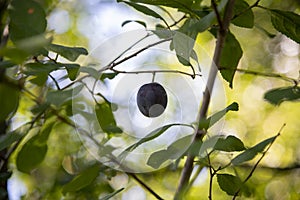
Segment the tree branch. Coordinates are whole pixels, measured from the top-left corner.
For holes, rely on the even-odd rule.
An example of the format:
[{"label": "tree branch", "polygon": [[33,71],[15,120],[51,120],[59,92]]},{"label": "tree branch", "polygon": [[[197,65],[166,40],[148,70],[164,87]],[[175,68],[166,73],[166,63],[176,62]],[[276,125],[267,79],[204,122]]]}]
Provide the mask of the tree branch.
[{"label": "tree branch", "polygon": [[[225,10],[223,21],[223,26],[219,30],[212,64],[210,68],[209,76],[207,81],[206,88],[203,95],[203,99],[199,114],[198,121],[199,122],[204,119],[205,119],[210,101],[211,95],[213,88],[215,79],[218,71],[218,67],[220,62],[221,55],[225,41],[225,39],[233,13],[233,9],[235,0],[229,0]],[[176,193],[174,199],[178,200],[182,199],[186,191],[193,168],[193,164],[195,156],[192,154],[188,154],[188,156],[184,166]],[[199,129],[194,133],[194,138],[192,144],[194,144],[202,140],[203,136],[205,135],[205,131]]]}]

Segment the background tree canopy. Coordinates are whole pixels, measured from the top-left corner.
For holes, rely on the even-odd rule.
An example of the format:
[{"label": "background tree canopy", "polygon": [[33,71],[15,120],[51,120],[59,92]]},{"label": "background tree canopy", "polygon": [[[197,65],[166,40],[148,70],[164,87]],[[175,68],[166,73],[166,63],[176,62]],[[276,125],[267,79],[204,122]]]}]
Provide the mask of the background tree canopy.
[{"label": "background tree canopy", "polygon": [[[300,199],[299,167],[300,163],[300,126],[298,121],[300,92],[299,83],[300,59],[300,5],[298,1],[254,0],[124,0],[113,1],[91,0],[0,0],[0,25],[0,199],[183,199]],[[151,115],[152,105],[161,106],[159,114]],[[136,98],[140,86],[150,83],[147,89]],[[158,89],[152,82],[158,82],[162,87]]]}]

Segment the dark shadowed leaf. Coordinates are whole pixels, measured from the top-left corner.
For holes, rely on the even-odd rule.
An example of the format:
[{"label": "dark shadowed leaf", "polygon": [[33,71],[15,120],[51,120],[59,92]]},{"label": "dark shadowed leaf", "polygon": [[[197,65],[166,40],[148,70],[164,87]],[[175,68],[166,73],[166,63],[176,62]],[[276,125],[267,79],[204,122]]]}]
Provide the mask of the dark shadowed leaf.
[{"label": "dark shadowed leaf", "polygon": [[47,142],[50,133],[55,122],[50,122],[52,123],[46,123],[40,132],[36,135],[30,139],[23,145],[21,149],[18,153],[16,159],[16,163],[18,170],[25,173],[29,173],[34,169],[43,161],[48,149]]},{"label": "dark shadowed leaf", "polygon": [[188,135],[186,136],[181,138],[176,141],[169,146],[165,149],[158,151],[155,152],[151,154],[146,164],[156,169],[160,167],[165,161],[170,160],[178,159],[181,155],[182,157],[182,149],[186,149],[191,143],[191,141],[193,137],[193,135]]},{"label": "dark shadowed leaf", "polygon": [[63,186],[62,191],[65,194],[69,192],[73,192],[78,191],[84,188],[89,185],[95,180],[99,173],[100,169],[98,164],[96,164],[84,170],[71,180],[70,182]]},{"label": "dark shadowed leaf", "polygon": [[3,61],[1,61],[0,64],[0,69],[4,69],[9,68],[14,66],[16,65],[12,62],[7,60]]},{"label": "dark shadowed leaf", "polygon": [[263,152],[266,147],[270,144],[275,141],[275,139],[279,136],[277,135],[275,136],[274,136],[261,142],[258,144],[246,150],[242,153],[237,156],[231,161],[233,165],[237,165],[247,161],[251,160],[259,153]]},{"label": "dark shadowed leaf", "polygon": [[135,3],[126,1],[120,1],[127,4],[132,7],[138,11],[143,13],[149,16],[153,16],[152,17],[160,19],[165,22],[164,18],[159,15],[159,14],[145,6]]},{"label": "dark shadowed leaf", "polygon": [[237,26],[243,27],[246,28],[252,28],[254,25],[254,15],[252,11],[252,9],[249,9],[249,5],[246,1],[242,0],[238,0],[240,1],[236,1],[234,7],[234,18],[231,22]]},{"label": "dark shadowed leaf", "polygon": [[56,63],[29,63],[25,65],[25,68],[24,73],[27,75],[33,75],[38,76],[43,75],[47,75],[53,71],[57,70],[62,66]]},{"label": "dark shadowed leaf", "polygon": [[15,86],[2,83],[0,83],[0,103],[1,107],[0,116],[0,121],[1,121],[5,120],[13,115],[18,107],[19,103],[19,99],[20,93],[19,89]]},{"label": "dark shadowed leaf", "polygon": [[50,51],[52,51],[58,54],[71,61],[76,61],[79,56],[82,55],[88,55],[88,51],[84,48],[80,47],[70,47],[54,44],[52,44],[46,48]]},{"label": "dark shadowed leaf", "polygon": [[228,82],[230,87],[232,88],[233,86],[233,80],[235,72],[236,69],[239,63],[239,61],[243,54],[243,52],[240,45],[238,41],[232,33],[228,32],[227,36],[226,37],[224,47],[222,51],[220,62],[221,72],[222,77]]},{"label": "dark shadowed leaf", "polygon": [[237,177],[229,174],[217,174],[217,180],[219,185],[221,189],[229,195],[235,195],[236,192],[240,189],[243,184],[241,180]]},{"label": "dark shadowed leaf", "polygon": [[63,64],[61,65],[65,66],[66,69],[68,74],[69,79],[73,81],[76,79],[79,73],[78,73],[80,66],[79,64]]},{"label": "dark shadowed leaf", "polygon": [[122,189],[117,190],[110,194],[102,198],[99,199],[101,200],[108,200],[119,193],[123,190],[124,190],[124,188],[120,188]]},{"label": "dark shadowed leaf", "polygon": [[30,0],[23,1],[19,0],[14,0],[11,2],[11,6],[9,10],[10,21],[9,25],[9,29],[10,37],[13,42],[17,42],[24,39],[43,34],[46,28],[46,16],[45,12],[41,6],[36,1]]},{"label": "dark shadowed leaf", "polygon": [[104,73],[102,74],[101,75],[100,80],[103,81],[105,80],[103,79],[107,79],[105,78],[110,79],[116,78],[115,77],[119,74],[117,73]]},{"label": "dark shadowed leaf", "polygon": [[280,105],[282,102],[287,101],[299,101],[300,97],[300,87],[296,86],[298,87],[293,86],[295,87],[286,87],[278,88],[270,90],[265,93],[264,98],[265,99],[270,103],[276,105]]},{"label": "dark shadowed leaf", "polygon": [[273,9],[270,9],[271,13],[271,20],[274,27],[276,29],[280,32],[293,40],[298,43],[300,43],[300,15],[297,14],[289,11],[285,11]]},{"label": "dark shadowed leaf", "polygon": [[105,102],[96,105],[95,110],[98,122],[103,131],[109,134],[120,133],[122,133],[122,129],[119,128],[116,123],[112,110],[111,106],[109,102],[105,101]]},{"label": "dark shadowed leaf", "polygon": [[214,148],[216,150],[229,152],[236,151],[240,151],[245,150],[244,144],[243,143],[240,139],[235,137],[235,136],[230,135],[225,138],[219,138],[219,139],[215,145]]},{"label": "dark shadowed leaf", "polygon": [[0,139],[0,151],[1,151],[6,148],[10,146],[15,142],[20,140],[23,137],[27,130],[30,126],[30,124],[26,124],[17,129],[12,132],[10,132],[6,134],[1,136]]}]

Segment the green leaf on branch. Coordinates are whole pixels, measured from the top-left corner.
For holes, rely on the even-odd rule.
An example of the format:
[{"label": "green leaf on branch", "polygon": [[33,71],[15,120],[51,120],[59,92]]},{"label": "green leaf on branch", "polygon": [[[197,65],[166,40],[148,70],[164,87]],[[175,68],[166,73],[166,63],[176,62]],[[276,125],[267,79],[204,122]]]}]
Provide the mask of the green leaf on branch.
[{"label": "green leaf on branch", "polygon": [[41,131],[36,135],[30,139],[23,145],[21,149],[18,153],[16,159],[16,163],[18,170],[25,173],[29,173],[39,165],[44,159],[48,149],[47,142],[49,135],[55,122],[49,122],[51,123],[46,123]]},{"label": "green leaf on branch", "polygon": [[254,15],[251,9],[249,9],[249,5],[246,1],[242,0],[238,0],[240,1],[236,1],[234,7],[234,19],[231,21],[234,25],[246,28],[252,28],[254,25]]},{"label": "green leaf on branch", "polygon": [[82,90],[83,86],[84,85],[79,85],[75,87],[75,88],[67,90],[57,90],[48,92],[46,98],[48,103],[50,103],[54,105],[59,106],[66,102],[70,100],[75,96]]},{"label": "green leaf on branch", "polygon": [[48,50],[56,53],[71,61],[76,61],[79,56],[82,55],[88,55],[88,51],[84,48],[80,47],[69,47],[55,44],[51,44],[51,45],[47,47]]},{"label": "green leaf on branch", "polygon": [[219,138],[214,147],[213,146],[214,150],[229,152],[238,151],[242,151],[246,149],[244,146],[243,142],[238,138],[234,136],[230,135],[225,138]]},{"label": "green leaf on branch", "polygon": [[278,88],[270,90],[265,93],[264,98],[265,99],[270,103],[274,105],[280,105],[282,102],[287,101],[299,101],[300,99],[300,87],[296,86],[292,86],[294,87],[286,87]]},{"label": "green leaf on branch", "polygon": [[145,6],[135,3],[126,1],[121,1],[119,0],[119,2],[122,2],[127,4],[132,7],[138,11],[143,13],[149,16],[153,16],[152,17],[160,19],[166,23],[166,22],[163,17],[162,18],[159,14]]},{"label": "green leaf on branch", "polygon": [[80,190],[86,187],[92,183],[95,180],[99,173],[100,169],[99,165],[97,164],[94,165],[86,169],[81,172],[70,181],[70,182],[63,186],[62,190],[63,194],[65,194],[69,192],[75,192]]},{"label": "green leaf on branch", "polygon": [[221,189],[229,195],[235,195],[236,192],[240,189],[243,184],[241,180],[236,176],[235,176],[228,174],[217,174],[217,180],[219,185]]},{"label": "green leaf on branch", "polygon": [[61,65],[54,63],[28,63],[25,65],[25,69],[24,73],[27,75],[33,75],[37,76],[42,75],[47,75],[53,71],[58,70],[61,66]]},{"label": "green leaf on branch", "polygon": [[111,105],[109,102],[105,101],[105,102],[96,105],[95,110],[98,121],[101,128],[101,129],[109,135],[117,133],[121,133],[124,131],[117,126],[112,110]]},{"label": "green leaf on branch", "polygon": [[223,117],[224,117],[227,112],[230,111],[238,111],[239,107],[237,103],[235,102],[231,104],[224,109],[214,114],[208,118],[200,121],[199,125],[199,130],[205,129],[206,130],[212,126],[217,122]]},{"label": "green leaf on branch", "polygon": [[271,15],[271,20],[274,27],[276,29],[280,32],[288,37],[298,43],[300,43],[300,15],[297,14],[289,11],[285,11],[273,9],[270,9]]},{"label": "green leaf on branch", "polygon": [[175,123],[177,124],[169,124],[156,129],[148,134],[146,136],[135,143],[131,145],[127,148],[117,157],[122,158],[123,158],[127,156],[128,154],[129,153],[136,149],[136,148],[142,144],[152,140],[158,137],[164,133],[166,131],[173,126],[186,126],[190,127],[190,126],[183,124],[179,124]]},{"label": "green leaf on branch", "polygon": [[[199,20],[191,25],[189,29],[195,32],[200,33],[205,31],[211,27],[213,25],[217,23],[217,19],[216,15],[214,11],[212,11],[204,17]],[[228,1],[229,0],[222,0],[217,7],[217,10],[221,13],[224,9]]]},{"label": "green leaf on branch", "polygon": [[106,79],[111,79],[115,78],[118,74],[119,73],[102,73],[100,79],[101,81],[105,81],[103,80],[105,79],[108,78]]},{"label": "green leaf on branch", "polygon": [[193,53],[195,53],[193,50],[195,41],[198,34],[199,33],[190,29],[191,24],[195,23],[195,19],[189,19],[185,21],[185,22],[179,30],[174,34],[171,46],[173,46],[175,50],[177,58],[178,58],[179,62],[186,66],[192,66],[190,62],[190,58],[191,58]]},{"label": "green leaf on branch", "polygon": [[259,153],[263,152],[267,146],[274,142],[278,135],[274,136],[261,142],[258,144],[246,150],[237,156],[231,161],[233,165],[237,165],[247,161],[251,160]]},{"label": "green leaf on branch", "polygon": [[73,81],[76,79],[79,73],[78,74],[80,67],[80,65],[78,64],[61,64],[64,65],[67,71],[69,79]]},{"label": "green leaf on branch", "polygon": [[14,43],[31,37],[43,34],[45,32],[47,23],[45,11],[43,9],[40,4],[35,1],[31,0],[21,1],[23,0],[14,0],[11,2],[11,6],[9,10],[9,15],[10,19],[9,28],[10,37],[11,39]]},{"label": "green leaf on branch", "polygon": [[0,103],[1,107],[0,116],[0,121],[6,120],[7,119],[13,115],[16,111],[18,107],[19,103],[20,90],[16,86],[3,83],[0,83]]},{"label": "green leaf on branch", "polygon": [[104,197],[100,198],[100,200],[107,200],[111,199],[111,198],[119,193],[123,190],[124,190],[124,188],[120,188],[122,189],[117,190],[112,193],[111,193]]},{"label": "green leaf on branch", "polygon": [[221,70],[220,71],[223,78],[228,82],[230,87],[232,88],[233,86],[233,80],[236,69],[239,63],[239,61],[243,54],[243,52],[240,45],[238,41],[232,33],[228,32],[226,36],[225,43],[221,54],[220,65]]},{"label": "green leaf on branch", "polygon": [[188,147],[192,140],[193,136],[194,135],[188,135],[186,136],[181,138],[177,140],[165,149],[152,153],[147,161],[147,165],[148,165],[156,169],[158,169],[165,161],[170,160],[178,159],[183,153],[182,154],[182,149],[184,149]]},{"label": "green leaf on branch", "polygon": [[30,126],[30,124],[26,124],[13,131],[1,136],[0,139],[0,151],[4,150],[3,149],[7,148],[13,144],[15,142],[19,141],[24,135],[27,131],[27,130]]}]

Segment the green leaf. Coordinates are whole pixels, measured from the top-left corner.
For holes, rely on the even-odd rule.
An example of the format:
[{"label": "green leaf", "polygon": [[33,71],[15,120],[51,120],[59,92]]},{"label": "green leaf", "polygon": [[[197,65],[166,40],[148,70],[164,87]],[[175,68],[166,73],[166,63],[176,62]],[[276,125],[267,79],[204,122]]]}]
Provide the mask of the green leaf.
[{"label": "green leaf", "polygon": [[247,161],[251,160],[259,153],[263,152],[266,147],[270,144],[273,143],[278,136],[277,134],[276,136],[274,136],[261,142],[258,144],[246,150],[242,153],[237,156],[231,161],[233,165],[237,165]]},{"label": "green leaf", "polygon": [[235,195],[236,192],[240,189],[243,184],[241,180],[237,177],[229,174],[217,174],[217,180],[219,185],[221,189],[229,195]]},{"label": "green leaf", "polygon": [[158,151],[155,152],[151,154],[146,164],[156,169],[158,169],[165,161],[170,160],[178,159],[183,154],[181,150],[187,148],[187,145],[192,143],[191,142],[193,137],[193,135],[188,135],[186,136],[181,138],[176,141],[169,146],[165,149]]},{"label": "green leaf", "polygon": [[0,136],[0,150],[1,152],[4,148],[5,149],[10,146],[15,142],[20,140],[24,135],[26,132],[26,128],[27,130],[30,126],[30,124],[26,124],[17,129],[12,132],[8,133],[4,135]]},{"label": "green leaf", "polygon": [[254,15],[252,11],[252,9],[249,9],[249,5],[246,1],[242,0],[238,0],[240,1],[236,1],[234,7],[234,19],[231,21],[234,25],[246,28],[252,28],[254,25]]},{"label": "green leaf", "polygon": [[78,64],[61,64],[64,65],[67,71],[69,79],[73,81],[76,79],[79,73],[78,72],[80,68],[80,65]]},{"label": "green leaf", "polygon": [[47,151],[47,144],[44,143],[40,144],[39,141],[39,135],[35,136],[25,143],[19,153],[17,154],[16,163],[18,170],[25,173],[29,173],[43,161]]},{"label": "green leaf", "polygon": [[[209,28],[213,25],[217,23],[217,19],[214,11],[212,11],[204,17],[199,20],[195,23],[194,23],[190,26],[190,30],[194,31],[195,32],[199,33],[203,32]],[[218,6],[217,5],[217,10],[220,12],[222,12],[226,5],[228,1],[229,0],[222,0]]]},{"label": "green leaf", "polygon": [[292,12],[279,10],[274,9],[270,9],[271,13],[271,20],[274,27],[276,29],[280,32],[288,37],[298,43],[300,43],[300,15],[297,14]]},{"label": "green leaf", "polygon": [[88,51],[84,48],[80,47],[68,47],[60,45],[54,44],[52,44],[46,48],[50,51],[52,51],[58,54],[71,61],[76,61],[79,56],[82,55],[88,55]]},{"label": "green leaf", "polygon": [[232,89],[233,85],[233,80],[236,68],[237,68],[239,61],[243,54],[243,52],[240,45],[238,41],[232,33],[228,32],[227,36],[226,37],[224,47],[221,54],[220,64],[221,70],[221,74],[224,79],[229,82],[229,85]]},{"label": "green leaf", "polygon": [[47,102],[52,104],[58,106],[62,105],[63,103],[68,101],[72,99],[75,96],[82,90],[83,86],[84,85],[79,85],[75,87],[75,88],[67,90],[61,90],[49,91],[46,96]]},{"label": "green leaf", "polygon": [[300,97],[300,87],[296,86],[292,87],[286,87],[278,88],[270,90],[265,93],[264,98],[265,99],[270,103],[276,105],[280,105],[282,102],[287,101],[299,101]]},{"label": "green leaf", "polygon": [[[186,12],[187,13],[194,14],[193,7],[194,9],[198,8],[202,0],[180,0],[182,1],[174,0],[167,0],[169,1],[163,0],[131,0],[131,2],[147,4],[151,5],[164,6],[173,8],[177,8],[180,11]],[[120,0],[117,1],[120,2]]]},{"label": "green leaf", "polygon": [[96,79],[98,79],[100,75],[100,71],[99,73],[95,68],[91,67],[80,67],[80,72],[86,73],[92,77]]},{"label": "green leaf", "polygon": [[100,80],[103,81],[105,80],[103,79],[109,78],[107,79],[112,79],[116,77],[118,74],[119,73],[105,73],[101,74]]},{"label": "green leaf", "polygon": [[105,102],[96,105],[95,110],[98,121],[102,130],[108,134],[108,135],[116,133],[120,133],[124,132],[117,126],[112,110],[110,103],[109,104],[106,100]]},{"label": "green leaf", "polygon": [[0,49],[0,56],[8,58],[12,61],[17,64],[20,64],[24,62],[29,55],[27,52],[18,48],[12,47],[7,47]]},{"label": "green leaf", "polygon": [[215,150],[224,151],[226,152],[239,151],[245,150],[244,144],[243,143],[240,139],[235,137],[236,136],[229,135],[231,136],[227,136],[224,140],[224,138],[219,138],[217,142],[214,147]]},{"label": "green leaf", "polygon": [[50,134],[54,124],[55,124],[55,120],[45,124],[39,133],[31,138],[22,146],[21,150],[17,153],[16,163],[18,170],[25,173],[29,173],[34,169],[43,161],[48,149],[47,142],[49,135]]},{"label": "green leaf", "polygon": [[123,190],[124,190],[124,188],[120,188],[122,189],[117,190],[112,193],[111,193],[106,196],[102,198],[99,199],[101,200],[108,200],[119,193]]},{"label": "green leaf", "polygon": [[47,23],[45,11],[43,9],[37,1],[29,0],[24,1],[22,0],[14,0],[11,2],[11,6],[9,10],[9,15],[10,19],[9,28],[10,37],[11,39],[14,43],[31,37],[43,34],[45,32]]},{"label": "green leaf", "polygon": [[27,75],[31,75],[40,76],[47,75],[53,71],[57,70],[62,66],[56,63],[27,63],[25,66],[24,74],[25,73]]},{"label": "green leaf", "polygon": [[96,178],[98,176],[100,169],[98,164],[96,164],[86,169],[81,172],[68,183],[67,184],[63,186],[62,190],[63,194],[65,194],[69,192],[75,192],[80,190],[91,184]]},{"label": "green leaf", "polygon": [[10,61],[6,60],[5,61],[1,61],[0,64],[0,69],[4,69],[8,68],[16,66],[14,65],[16,64]]},{"label": "green leaf", "polygon": [[199,130],[205,129],[206,130],[211,127],[223,117],[224,117],[227,112],[230,111],[238,111],[239,107],[237,103],[235,102],[231,104],[224,109],[214,114],[208,118],[200,121],[199,125]]},{"label": "green leaf", "polygon": [[19,100],[20,92],[17,86],[0,83],[0,103],[1,107],[0,118],[0,122],[9,118],[15,113],[17,109],[19,104]]},{"label": "green leaf", "polygon": [[7,171],[5,172],[1,172],[0,175],[0,182],[2,182],[6,181],[11,177],[12,173],[13,172]]},{"label": "green leaf", "polygon": [[117,157],[122,158],[126,157],[130,152],[131,152],[135,149],[142,144],[152,140],[160,136],[161,135],[166,131],[173,126],[185,126],[192,127],[185,124],[181,124],[175,123],[177,124],[169,124],[156,129],[148,134],[146,136],[135,143],[131,145],[127,148]]},{"label": "green leaf", "polygon": [[145,22],[138,20],[128,20],[124,21],[121,25],[122,27],[129,23],[133,23],[131,22],[137,23],[141,25],[146,28],[147,28],[147,26]]},{"label": "green leaf", "polygon": [[189,19],[187,20],[186,20],[182,27],[179,30],[179,32],[176,32],[173,37],[172,44],[170,44],[174,47],[176,54],[177,57],[180,62],[181,63],[186,66],[191,66],[190,59],[191,55],[192,56],[194,44],[198,33],[190,29],[190,25],[194,23],[195,19]]},{"label": "green leaf", "polygon": [[131,2],[123,1],[122,2],[127,4],[132,7],[138,11],[143,13],[149,16],[153,16],[152,17],[160,19],[166,23],[166,22],[163,17],[162,18],[159,14],[145,6],[135,3]]}]

